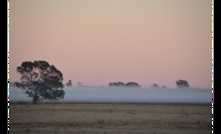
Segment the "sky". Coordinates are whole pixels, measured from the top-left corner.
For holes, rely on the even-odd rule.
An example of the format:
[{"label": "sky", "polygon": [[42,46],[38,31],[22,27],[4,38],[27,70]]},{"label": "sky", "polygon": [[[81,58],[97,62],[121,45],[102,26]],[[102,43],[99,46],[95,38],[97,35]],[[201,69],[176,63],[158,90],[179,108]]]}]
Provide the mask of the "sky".
[{"label": "sky", "polygon": [[63,84],[67,83],[70,79],[75,86],[77,82],[81,82],[85,85],[92,86],[106,86],[111,82],[136,82],[144,87],[148,87],[155,83],[161,86],[176,87],[175,82],[180,79],[187,80],[191,87],[211,88],[211,63],[212,59],[211,44],[211,0],[160,0],[156,1],[150,0],[18,0],[10,0],[10,33],[9,37],[10,67],[10,81],[20,81],[20,75],[16,72],[16,68],[24,61],[45,60],[62,72],[64,77]]}]

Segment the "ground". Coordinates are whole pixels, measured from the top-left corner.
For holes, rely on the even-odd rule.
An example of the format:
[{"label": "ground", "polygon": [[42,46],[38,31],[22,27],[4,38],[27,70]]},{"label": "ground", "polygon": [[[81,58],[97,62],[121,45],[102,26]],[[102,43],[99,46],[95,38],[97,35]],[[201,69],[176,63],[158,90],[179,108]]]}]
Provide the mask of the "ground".
[{"label": "ground", "polygon": [[35,104],[19,103],[10,103],[10,134],[58,134],[69,134],[73,133],[80,134],[207,134],[211,133],[211,105],[187,104],[121,104],[83,103],[60,103],[56,104],[44,103],[33,105]]}]

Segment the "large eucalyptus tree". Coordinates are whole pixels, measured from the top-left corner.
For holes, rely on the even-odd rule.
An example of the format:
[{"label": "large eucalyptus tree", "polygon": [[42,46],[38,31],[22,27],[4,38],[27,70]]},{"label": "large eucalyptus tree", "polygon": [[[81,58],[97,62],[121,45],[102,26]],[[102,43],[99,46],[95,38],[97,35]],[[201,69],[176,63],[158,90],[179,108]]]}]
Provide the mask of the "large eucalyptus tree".
[{"label": "large eucalyptus tree", "polygon": [[61,72],[54,66],[45,61],[36,61],[32,62],[28,61],[26,61],[21,64],[21,66],[17,67],[17,72],[21,74],[20,82],[15,82],[15,85],[20,88],[26,90],[26,94],[28,94],[28,96],[33,98],[33,104],[35,104],[40,100],[46,99],[51,100],[56,100],[62,98],[64,98],[65,92],[61,89],[65,86],[62,84],[63,78],[63,76]]}]

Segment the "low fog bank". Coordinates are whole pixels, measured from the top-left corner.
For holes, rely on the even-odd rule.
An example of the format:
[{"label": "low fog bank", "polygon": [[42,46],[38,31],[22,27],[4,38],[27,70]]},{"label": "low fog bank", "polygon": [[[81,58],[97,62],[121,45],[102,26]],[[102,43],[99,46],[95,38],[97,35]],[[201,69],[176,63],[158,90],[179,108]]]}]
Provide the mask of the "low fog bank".
[{"label": "low fog bank", "polygon": [[[69,102],[125,102],[146,103],[203,103],[207,104],[207,103],[211,104],[211,89],[195,88],[161,88],[143,88],[127,87],[129,88],[121,87],[65,87],[64,89],[65,93],[65,98],[58,101]],[[16,87],[10,87],[10,91],[9,98],[10,96],[10,101],[32,101],[32,98],[28,97],[24,90],[20,89]]]}]

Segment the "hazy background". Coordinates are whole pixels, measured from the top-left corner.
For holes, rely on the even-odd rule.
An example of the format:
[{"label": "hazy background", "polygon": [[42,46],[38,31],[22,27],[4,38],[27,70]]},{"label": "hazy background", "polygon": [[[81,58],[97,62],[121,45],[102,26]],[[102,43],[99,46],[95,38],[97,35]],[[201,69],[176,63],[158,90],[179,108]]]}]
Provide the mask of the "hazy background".
[{"label": "hazy background", "polygon": [[157,1],[151,0],[18,0],[10,0],[10,81],[18,81],[20,77],[15,68],[25,61],[44,60],[56,66],[63,74],[65,84],[70,78],[75,86],[77,82],[83,82],[84,85],[94,86],[101,85],[108,85],[109,82],[121,81],[125,83],[132,81],[139,83],[142,86],[147,87],[156,82],[159,86],[176,87],[175,82],[179,79],[183,79],[188,81],[191,87],[211,88],[211,82],[211,0],[161,0]]}]

